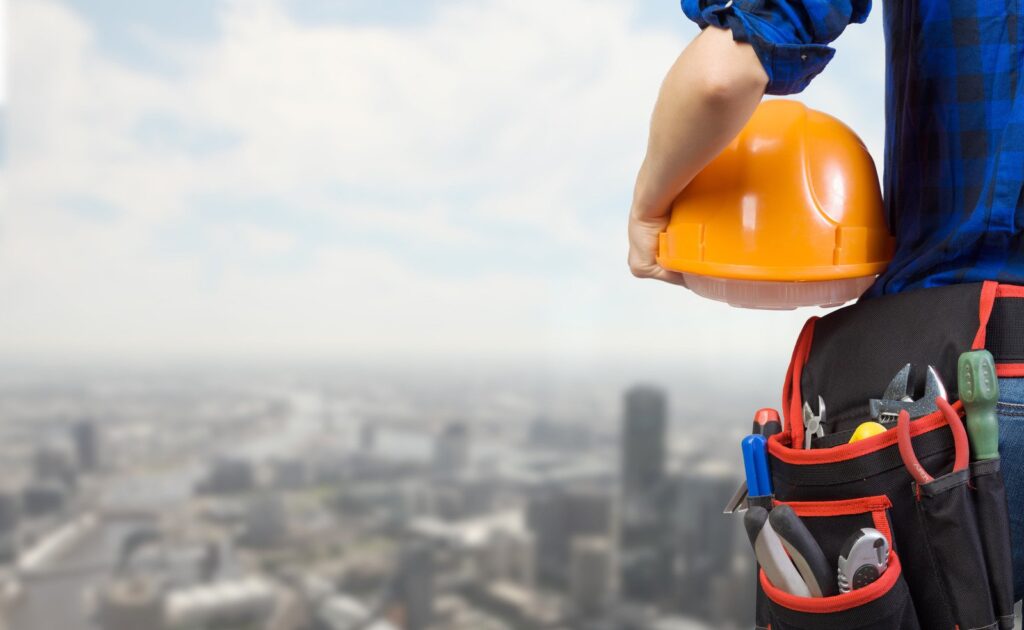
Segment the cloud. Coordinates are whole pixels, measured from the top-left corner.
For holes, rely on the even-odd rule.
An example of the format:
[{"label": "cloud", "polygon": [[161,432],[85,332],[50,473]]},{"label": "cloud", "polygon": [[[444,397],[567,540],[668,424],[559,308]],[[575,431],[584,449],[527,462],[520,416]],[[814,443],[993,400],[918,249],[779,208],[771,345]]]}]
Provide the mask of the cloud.
[{"label": "cloud", "polygon": [[[7,51],[8,47],[7,40],[8,25],[6,0],[0,0],[0,108],[5,106],[7,99],[7,64],[8,66]],[[0,119],[0,123],[4,122]]]},{"label": "cloud", "polygon": [[[385,19],[310,21],[269,0],[217,5],[215,38],[176,37],[158,31],[151,43],[175,72],[144,67],[110,49],[92,20],[49,0],[13,2],[11,120],[8,163],[10,203],[0,226],[0,295],[12,297],[0,312],[0,351],[23,356],[162,357],[166,356],[483,357],[584,361],[626,356],[638,361],[690,359],[724,367],[737,358],[772,361],[786,353],[806,313],[770,314],[743,312],[700,300],[677,288],[634,281],[625,270],[624,216],[633,174],[642,153],[649,112],[661,77],[683,44],[675,32],[636,18],[627,0],[492,0],[439,4],[429,14],[393,25]],[[821,78],[810,98],[858,117],[850,85]]]}]

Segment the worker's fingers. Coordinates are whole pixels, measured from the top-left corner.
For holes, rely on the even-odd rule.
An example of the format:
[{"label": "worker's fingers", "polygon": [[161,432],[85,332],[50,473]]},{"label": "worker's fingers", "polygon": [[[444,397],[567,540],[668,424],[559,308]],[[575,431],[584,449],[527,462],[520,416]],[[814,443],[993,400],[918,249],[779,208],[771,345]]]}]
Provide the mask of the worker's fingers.
[{"label": "worker's fingers", "polygon": [[671,271],[663,267],[658,267],[653,276],[647,278],[651,278],[683,287],[686,287],[686,280],[683,279],[683,275],[675,271]]},{"label": "worker's fingers", "polygon": [[628,260],[631,273],[636,277],[654,279],[679,285],[686,286],[686,284],[682,274],[665,269],[659,265],[656,260],[652,257],[643,256],[638,253],[631,250]]},{"label": "worker's fingers", "polygon": [[631,273],[638,278],[649,278],[684,286],[685,282],[681,274],[664,269],[656,261],[659,236],[667,224],[667,217],[652,220],[637,218],[637,213],[631,211],[628,229],[630,245],[628,263]]},{"label": "worker's fingers", "polygon": [[686,283],[682,274],[664,269],[655,263],[651,265],[638,266],[630,263],[630,269],[635,277],[640,278],[654,279],[685,287]]}]

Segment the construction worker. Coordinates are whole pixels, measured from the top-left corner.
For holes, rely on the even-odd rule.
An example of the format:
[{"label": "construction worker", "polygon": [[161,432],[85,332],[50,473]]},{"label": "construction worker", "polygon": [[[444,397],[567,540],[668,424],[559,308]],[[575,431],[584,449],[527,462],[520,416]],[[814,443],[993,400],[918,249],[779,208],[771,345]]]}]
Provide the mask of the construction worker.
[{"label": "construction worker", "polygon": [[[886,0],[883,6],[886,43],[886,127],[883,193],[890,226],[896,239],[896,256],[861,300],[948,285],[990,280],[1024,286],[1024,95],[1021,62],[1024,57],[1024,7],[1016,0]],[[765,94],[799,93],[827,64],[835,52],[828,46],[849,24],[864,22],[871,8],[871,0],[682,0],[683,12],[703,29],[680,55],[666,76],[654,109],[647,152],[637,177],[629,220],[629,266],[634,275],[683,285],[682,275],[660,268],[656,261],[659,234],[668,224],[671,203],[691,179],[738,135]],[[1016,599],[1024,595],[1024,378],[1000,377],[1000,446],[1011,521]]]}]

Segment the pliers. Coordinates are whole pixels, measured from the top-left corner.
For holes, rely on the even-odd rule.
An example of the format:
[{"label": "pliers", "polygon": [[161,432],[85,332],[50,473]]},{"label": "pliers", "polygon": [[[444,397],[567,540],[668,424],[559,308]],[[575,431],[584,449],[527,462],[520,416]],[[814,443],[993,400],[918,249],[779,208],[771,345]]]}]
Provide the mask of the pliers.
[{"label": "pliers", "polygon": [[[905,409],[900,411],[897,421],[897,435],[899,452],[905,466],[918,485],[931,483],[935,479],[926,471],[919,461],[913,448],[910,427],[911,421],[909,412]],[[935,404],[942,413],[952,432],[954,442],[955,460],[953,470],[955,472],[967,469],[969,462],[969,448],[967,432],[959,415],[949,402],[941,397],[936,397]]]}]

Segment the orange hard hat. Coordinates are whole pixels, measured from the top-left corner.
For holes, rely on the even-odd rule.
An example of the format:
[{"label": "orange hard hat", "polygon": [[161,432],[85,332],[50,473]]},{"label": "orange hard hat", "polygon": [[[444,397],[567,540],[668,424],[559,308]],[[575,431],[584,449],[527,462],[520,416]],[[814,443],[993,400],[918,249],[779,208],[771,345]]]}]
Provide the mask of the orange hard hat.
[{"label": "orange hard hat", "polygon": [[860,295],[886,267],[894,252],[894,240],[887,229],[875,165],[860,137],[839,120],[795,101],[778,99],[763,102],[734,141],[691,181],[674,202],[669,226],[660,236],[658,262],[664,268],[683,273],[688,287],[702,295],[740,306],[764,308],[793,308],[797,306],[841,304]]}]

